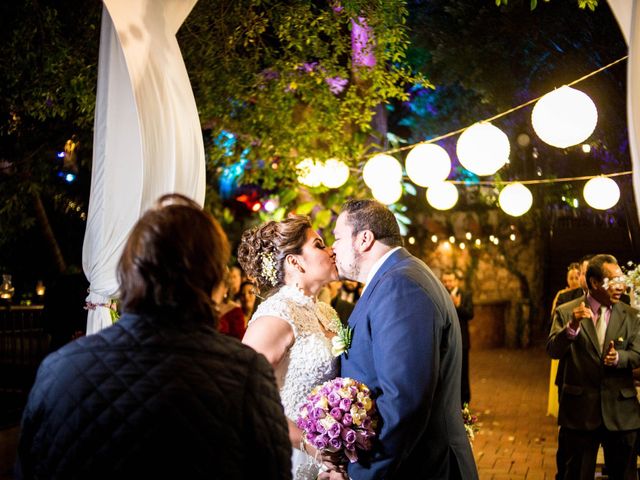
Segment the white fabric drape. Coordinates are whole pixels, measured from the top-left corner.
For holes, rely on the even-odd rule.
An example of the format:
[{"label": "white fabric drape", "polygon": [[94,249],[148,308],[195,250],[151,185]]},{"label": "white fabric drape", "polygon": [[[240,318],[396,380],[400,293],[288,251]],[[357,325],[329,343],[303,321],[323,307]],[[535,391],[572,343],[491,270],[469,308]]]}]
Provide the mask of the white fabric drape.
[{"label": "white fabric drape", "polygon": [[638,0],[609,0],[609,4],[619,24],[629,48],[627,64],[627,108],[628,128],[633,176],[633,187],[636,206],[640,208],[640,9]]},{"label": "white fabric drape", "polygon": [[[205,154],[197,108],[186,70],[175,35],[197,0],[104,0],[101,32],[90,201],[83,250],[83,269],[91,285],[87,301],[94,304],[105,304],[117,294],[116,266],[130,230],[140,216],[163,193],[180,192],[203,204],[205,191]],[[107,307],[88,311],[87,334],[94,333],[112,323]]]}]

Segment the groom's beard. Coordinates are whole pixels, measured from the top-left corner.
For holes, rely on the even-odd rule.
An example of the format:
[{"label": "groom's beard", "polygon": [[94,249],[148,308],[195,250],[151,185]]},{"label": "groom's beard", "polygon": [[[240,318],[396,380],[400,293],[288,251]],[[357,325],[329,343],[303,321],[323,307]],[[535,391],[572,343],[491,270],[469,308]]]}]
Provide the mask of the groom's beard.
[{"label": "groom's beard", "polygon": [[361,255],[353,250],[353,258],[352,263],[346,266],[341,265],[343,264],[338,264],[338,268],[339,278],[342,280],[349,280],[358,281],[361,269],[360,265],[360,261]]}]

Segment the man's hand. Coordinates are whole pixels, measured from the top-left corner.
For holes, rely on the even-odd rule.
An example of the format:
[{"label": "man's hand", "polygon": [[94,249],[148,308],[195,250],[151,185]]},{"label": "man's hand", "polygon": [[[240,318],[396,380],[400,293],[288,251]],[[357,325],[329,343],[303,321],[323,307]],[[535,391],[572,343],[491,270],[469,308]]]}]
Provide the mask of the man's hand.
[{"label": "man's hand", "polygon": [[581,322],[585,319],[593,319],[593,314],[590,308],[585,306],[583,301],[579,306],[574,308],[572,312],[572,318],[569,322],[569,326],[573,331],[577,330],[580,326]]},{"label": "man's hand", "polygon": [[460,293],[454,294],[453,291],[450,295],[455,307],[459,307],[461,303],[461,295]]},{"label": "man's hand", "polygon": [[618,357],[619,359],[618,353],[615,349],[614,346],[614,342],[615,341],[611,340],[608,347],[606,355],[604,358],[604,365],[607,366],[616,366],[618,362]]},{"label": "man's hand", "polygon": [[329,470],[331,471],[320,472],[317,478],[319,480],[349,480],[349,478],[345,473],[336,471],[334,470]]}]

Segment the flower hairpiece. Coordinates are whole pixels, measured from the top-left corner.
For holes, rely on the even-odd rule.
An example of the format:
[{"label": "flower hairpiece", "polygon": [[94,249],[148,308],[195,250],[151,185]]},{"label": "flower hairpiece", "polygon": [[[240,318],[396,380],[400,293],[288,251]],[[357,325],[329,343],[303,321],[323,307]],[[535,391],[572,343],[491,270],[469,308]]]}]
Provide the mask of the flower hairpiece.
[{"label": "flower hairpiece", "polygon": [[265,278],[272,286],[276,286],[278,281],[277,278],[277,272],[275,260],[274,256],[272,252],[262,252],[259,254],[261,261],[261,270],[260,272],[263,278]]}]

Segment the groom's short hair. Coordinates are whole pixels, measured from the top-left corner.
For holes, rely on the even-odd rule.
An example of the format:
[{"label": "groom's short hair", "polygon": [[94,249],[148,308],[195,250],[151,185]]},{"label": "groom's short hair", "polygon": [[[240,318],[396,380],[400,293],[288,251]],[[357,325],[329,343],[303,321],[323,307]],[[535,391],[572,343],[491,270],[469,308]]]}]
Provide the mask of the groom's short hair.
[{"label": "groom's short hair", "polygon": [[348,213],[347,219],[349,224],[352,228],[354,237],[359,232],[365,230],[370,230],[373,234],[375,239],[388,246],[394,247],[403,245],[403,239],[401,235],[397,221],[393,213],[384,205],[374,200],[368,199],[361,200],[348,200],[342,207],[342,212]]}]

